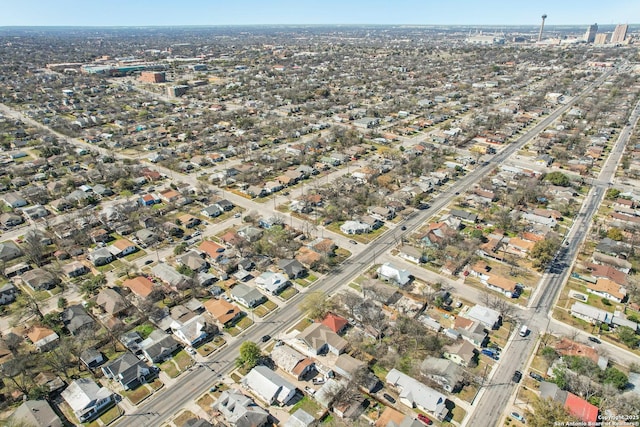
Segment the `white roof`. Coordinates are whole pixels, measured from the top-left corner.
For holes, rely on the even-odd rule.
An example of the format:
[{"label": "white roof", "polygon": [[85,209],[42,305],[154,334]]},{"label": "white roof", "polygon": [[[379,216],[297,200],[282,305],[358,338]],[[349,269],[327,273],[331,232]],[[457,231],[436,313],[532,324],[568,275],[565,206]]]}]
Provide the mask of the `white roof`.
[{"label": "white roof", "polygon": [[489,328],[492,328],[498,323],[500,316],[499,312],[484,306],[480,305],[475,305],[467,311],[466,315],[464,316],[472,320],[476,320],[483,324]]},{"label": "white roof", "polygon": [[397,283],[402,286],[406,284],[410,281],[410,274],[408,270],[404,270],[399,269],[388,262],[383,264],[378,268],[377,273],[382,276]]},{"label": "white roof", "polygon": [[243,384],[252,390],[267,402],[271,402],[275,400],[282,402],[292,390],[294,390],[296,387],[267,367],[263,366],[256,366],[244,377]]},{"label": "white roof", "polygon": [[104,387],[99,387],[93,380],[86,378],[81,378],[72,382],[61,394],[61,395],[73,410],[74,412],[81,413],[86,408],[93,404],[97,400],[106,398],[113,394],[112,392]]},{"label": "white roof", "polygon": [[446,397],[442,394],[409,376],[404,374],[396,369],[392,369],[386,376],[386,381],[400,389],[399,397],[431,412],[436,413],[440,412],[445,403]]}]

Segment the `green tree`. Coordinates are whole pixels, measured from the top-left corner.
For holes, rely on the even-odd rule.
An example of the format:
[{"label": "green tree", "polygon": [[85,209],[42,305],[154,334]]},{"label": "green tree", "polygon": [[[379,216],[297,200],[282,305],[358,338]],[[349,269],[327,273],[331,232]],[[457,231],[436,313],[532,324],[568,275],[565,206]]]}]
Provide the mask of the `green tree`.
[{"label": "green tree", "polygon": [[308,294],[300,304],[298,308],[310,318],[313,319],[319,319],[324,318],[325,315],[334,308],[334,304],[329,300],[326,295],[320,292],[313,292]]},{"label": "green tree", "polygon": [[187,245],[185,244],[187,243],[182,242],[174,248],[174,255],[179,255],[183,254],[186,250]]},{"label": "green tree", "polygon": [[600,375],[603,384],[610,384],[617,388],[617,389],[622,390],[627,386],[628,382],[628,377],[624,373],[617,369],[613,367],[607,367],[604,372]]},{"label": "green tree", "polygon": [[619,326],[617,329],[618,334],[618,338],[626,345],[630,348],[634,349],[637,348],[640,341],[640,339],[636,333],[630,328],[626,326]]},{"label": "green tree", "polygon": [[534,427],[547,427],[557,425],[567,425],[567,422],[572,421],[578,421],[576,418],[572,417],[562,403],[554,401],[548,398],[544,399],[537,398],[531,403],[532,411],[527,411],[526,414],[527,425]]},{"label": "green tree", "polygon": [[548,239],[537,241],[529,254],[532,259],[534,267],[540,269],[544,268],[554,257],[556,253],[560,246],[560,242],[556,239],[552,238],[553,239]]},{"label": "green tree", "polygon": [[236,360],[236,364],[238,367],[242,367],[246,369],[250,369],[256,366],[262,355],[259,346],[255,343],[251,341],[246,341],[241,344],[239,351],[239,356]]},{"label": "green tree", "polygon": [[621,192],[620,191],[620,190],[613,188],[611,188],[607,190],[606,194],[606,198],[610,200],[614,200],[618,198]]},{"label": "green tree", "polygon": [[544,178],[544,180],[548,181],[557,186],[568,187],[570,184],[570,180],[566,175],[561,172],[557,171],[553,171],[555,172],[548,173]]},{"label": "green tree", "polygon": [[618,241],[622,241],[624,237],[622,230],[618,228],[612,227],[607,232],[607,237],[608,237],[613,240]]}]

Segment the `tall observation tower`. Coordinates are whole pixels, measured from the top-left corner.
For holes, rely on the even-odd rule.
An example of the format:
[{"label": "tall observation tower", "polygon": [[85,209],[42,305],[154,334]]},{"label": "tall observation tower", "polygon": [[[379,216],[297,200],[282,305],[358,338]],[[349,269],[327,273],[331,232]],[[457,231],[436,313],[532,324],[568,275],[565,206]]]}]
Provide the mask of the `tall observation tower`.
[{"label": "tall observation tower", "polygon": [[543,14],[541,18],[542,18],[540,29],[538,37],[538,42],[540,42],[542,38],[542,35],[546,18],[547,18],[547,15],[545,14]]}]

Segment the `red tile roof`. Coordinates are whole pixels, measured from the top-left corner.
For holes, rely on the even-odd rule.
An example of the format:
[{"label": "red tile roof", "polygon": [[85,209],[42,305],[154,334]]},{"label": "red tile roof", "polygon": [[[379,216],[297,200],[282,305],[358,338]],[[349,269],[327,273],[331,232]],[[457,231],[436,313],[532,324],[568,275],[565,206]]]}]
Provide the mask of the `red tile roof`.
[{"label": "red tile roof", "polygon": [[571,393],[567,393],[567,398],[564,405],[566,409],[568,409],[570,413],[589,425],[596,425],[599,410],[596,406],[581,398]]},{"label": "red tile roof", "polygon": [[347,319],[329,312],[325,317],[321,323],[331,329],[334,333],[339,333],[348,323]]}]

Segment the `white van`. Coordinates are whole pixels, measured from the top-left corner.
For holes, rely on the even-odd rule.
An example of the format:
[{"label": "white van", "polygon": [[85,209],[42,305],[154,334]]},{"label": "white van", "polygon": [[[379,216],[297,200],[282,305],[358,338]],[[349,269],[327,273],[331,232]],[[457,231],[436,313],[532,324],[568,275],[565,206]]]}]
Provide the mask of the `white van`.
[{"label": "white van", "polygon": [[520,330],[519,334],[521,337],[525,337],[529,331],[526,325],[522,325],[522,326]]}]

